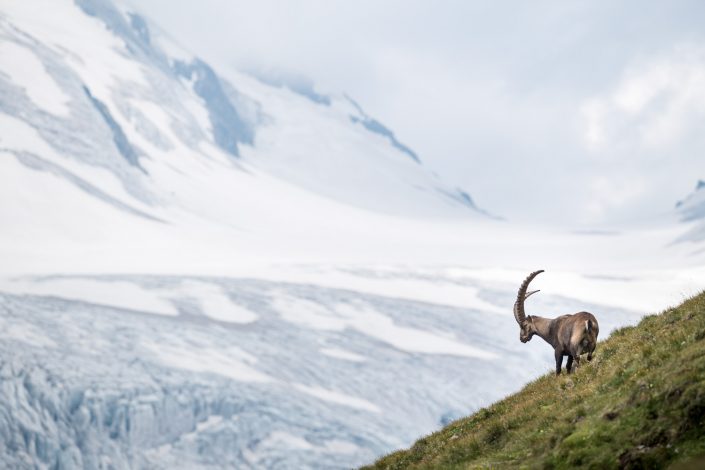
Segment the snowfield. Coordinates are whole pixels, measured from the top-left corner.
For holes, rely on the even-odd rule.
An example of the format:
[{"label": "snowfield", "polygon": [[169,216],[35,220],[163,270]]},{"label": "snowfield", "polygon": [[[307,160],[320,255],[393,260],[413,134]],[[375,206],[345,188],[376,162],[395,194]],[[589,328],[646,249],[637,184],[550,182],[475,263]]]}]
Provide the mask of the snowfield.
[{"label": "snowfield", "polygon": [[[264,79],[199,59],[136,12],[105,0],[5,2],[0,17],[0,466],[12,468],[348,468],[367,463],[505,395],[552,367],[552,351],[538,341],[521,345],[511,310],[518,285],[530,270],[547,269],[533,284],[543,290],[526,305],[529,312],[549,316],[589,309],[599,318],[602,335],[702,290],[705,281],[704,252],[690,226],[670,225],[588,232],[568,228],[517,226],[481,210],[465,190],[448,185],[397,136],[345,95],[322,95],[299,85]],[[681,213],[690,218],[702,200],[699,193],[687,200]]]}]

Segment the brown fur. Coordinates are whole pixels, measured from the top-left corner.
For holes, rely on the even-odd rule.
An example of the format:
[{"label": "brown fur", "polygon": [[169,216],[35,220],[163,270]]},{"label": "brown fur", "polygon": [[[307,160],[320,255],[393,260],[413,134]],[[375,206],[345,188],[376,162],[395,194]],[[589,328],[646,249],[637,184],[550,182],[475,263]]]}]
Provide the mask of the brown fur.
[{"label": "brown fur", "polygon": [[566,367],[568,373],[572,373],[573,363],[579,367],[581,354],[588,353],[587,360],[591,361],[595,349],[599,332],[599,326],[596,318],[590,312],[581,312],[550,319],[537,316],[524,316],[524,300],[533,293],[525,294],[529,284],[534,277],[544,271],[536,271],[528,276],[520,287],[514,309],[514,314],[520,326],[520,340],[525,343],[531,340],[534,334],[538,335],[554,348],[557,376],[561,372],[563,357],[568,356]]}]

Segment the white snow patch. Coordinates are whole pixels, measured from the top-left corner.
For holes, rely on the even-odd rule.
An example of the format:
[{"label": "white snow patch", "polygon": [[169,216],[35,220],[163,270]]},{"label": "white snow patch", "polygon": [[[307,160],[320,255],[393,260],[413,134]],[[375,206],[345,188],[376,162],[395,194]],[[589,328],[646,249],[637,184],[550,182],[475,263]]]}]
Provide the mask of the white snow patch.
[{"label": "white snow patch", "polygon": [[285,321],[317,330],[325,330],[342,331],[346,326],[346,322],[342,319],[338,318],[336,314],[323,306],[317,303],[307,300],[290,296],[277,296],[272,303],[273,308],[277,310]]},{"label": "white snow patch", "polygon": [[303,438],[284,431],[277,430],[272,432],[266,437],[257,443],[254,449],[244,449],[243,454],[250,464],[256,464],[273,449],[285,449],[293,451],[305,451],[317,453],[331,453],[343,455],[351,455],[361,451],[359,447],[351,442],[338,439],[334,439],[325,441],[322,446],[315,445]]},{"label": "white snow patch", "polygon": [[375,405],[367,400],[355,397],[338,392],[329,390],[315,386],[312,387],[301,384],[294,384],[295,389],[307,394],[325,401],[349,407],[377,413],[381,410]]},{"label": "white snow patch", "polygon": [[[508,310],[484,300],[479,297],[480,288],[468,282],[467,275],[463,277],[450,268],[424,268],[418,265],[413,266],[365,266],[363,270],[357,270],[360,266],[353,265],[349,266],[312,266],[307,269],[297,268],[291,279],[298,282],[307,282],[334,288],[349,289],[374,295],[473,309],[483,312],[507,316]],[[473,278],[474,283],[481,282],[482,277]],[[280,273],[285,273],[284,269],[280,269]]]},{"label": "white snow patch", "polygon": [[[312,329],[341,331],[349,327],[404,351],[429,354],[445,354],[485,359],[494,359],[496,354],[456,341],[452,333],[436,334],[413,328],[396,325],[392,319],[376,311],[367,305],[357,305],[339,304],[332,310],[311,301],[289,296],[276,296],[272,304],[284,320]],[[352,359],[349,353],[334,349],[321,352],[330,356],[351,360],[365,359],[358,356]]]},{"label": "white snow patch", "polygon": [[[118,200],[129,206],[135,207],[145,212],[150,212],[151,208],[131,196],[117,177],[107,169],[85,164],[77,160],[60,155],[40,134],[37,130],[21,120],[0,112],[0,129],[4,130],[0,138],[0,147],[13,150],[30,152],[50,162],[83,179]],[[8,205],[8,209],[23,213],[27,219],[27,212],[18,202],[19,198],[28,198],[31,202],[25,203],[34,210],[51,208],[42,215],[42,223],[49,217],[56,216],[55,205],[66,201],[71,204],[78,220],[86,220],[86,211],[75,209],[82,201],[69,200],[69,192],[80,195],[79,200],[87,199],[84,192],[60,177],[48,173],[24,167],[24,173],[32,176],[11,175],[11,169],[0,168],[0,174],[7,175],[0,189],[12,196],[0,200]],[[68,191],[51,187],[44,182],[36,181],[41,179],[53,179],[57,180],[52,186],[62,185],[73,187]],[[14,165],[15,155],[0,159],[3,165]],[[5,216],[6,212],[4,204],[0,204],[0,217]],[[79,223],[71,224],[83,228]],[[100,207],[106,204],[101,201]]]},{"label": "white snow patch", "polygon": [[257,362],[254,357],[236,347],[230,347],[223,349],[219,349],[190,345],[163,344],[154,342],[146,342],[142,345],[155,354],[162,363],[170,367],[197,372],[207,372],[227,377],[240,382],[255,382],[260,383],[272,381],[271,377],[259,371],[247,364]]},{"label": "white snow patch", "polygon": [[215,427],[219,425],[223,420],[223,416],[213,415],[208,417],[205,421],[201,422],[196,425],[196,431],[201,432]]},{"label": "white snow patch", "polygon": [[201,129],[206,135],[212,135],[212,124],[211,124],[208,112],[201,99],[196,96],[192,86],[188,86],[190,93],[187,98],[186,97],[182,103],[184,106],[191,114],[195,118]]},{"label": "white snow patch", "polygon": [[260,446],[263,447],[279,448],[284,447],[290,449],[312,450],[314,446],[304,439],[302,438],[283,431],[275,431],[261,441]]},{"label": "white snow patch", "polygon": [[326,441],[324,446],[326,450],[338,454],[343,454],[348,455],[357,453],[361,448],[353,443],[347,441],[335,439],[333,440]]},{"label": "white snow patch", "polygon": [[171,59],[187,62],[194,60],[194,55],[179,44],[176,41],[163,31],[156,25],[150,23],[149,26],[151,34],[151,42],[154,44]]},{"label": "white snow patch", "polygon": [[153,102],[142,99],[132,99],[130,101],[131,105],[142,113],[147,120],[148,120],[158,128],[160,132],[168,134],[170,142],[176,137],[171,129],[172,118],[163,107]]},{"label": "white snow patch", "polygon": [[[105,102],[111,97],[111,86],[122,83],[129,83],[136,86],[143,86],[147,84],[142,72],[142,66],[137,62],[129,59],[125,53],[126,47],[125,42],[110,31],[100,19],[86,14],[74,2],[50,0],[34,0],[30,2],[3,2],[3,13],[15,27],[64,55],[67,63],[79,74],[83,82],[90,88],[93,95]],[[50,12],[50,14],[38,14],[38,12]]]},{"label": "white snow patch", "polygon": [[398,326],[389,318],[379,313],[366,305],[353,306],[346,304],[341,304],[336,308],[339,313],[346,317],[346,321],[349,326],[367,335],[389,344],[401,350],[409,352],[431,354],[444,354],[485,359],[494,359],[496,355],[478,348],[464,344],[449,338],[414,328]]},{"label": "white snow patch", "polygon": [[40,108],[58,116],[67,116],[71,111],[67,105],[71,98],[66,95],[47,71],[39,58],[29,49],[7,40],[3,40],[0,44],[0,71],[10,77],[11,81],[23,88],[30,100]]},{"label": "white snow patch", "polygon": [[32,282],[20,281],[5,285],[12,290],[30,294],[52,296],[86,302],[100,305],[161,315],[174,316],[179,314],[171,303],[157,291],[151,291],[131,282],[123,281],[84,279],[63,279],[59,278]]},{"label": "white snow patch", "polygon": [[180,291],[186,295],[195,299],[200,303],[203,313],[210,318],[216,320],[231,323],[238,323],[242,324],[251,323],[257,320],[258,315],[247,309],[232,302],[227,296],[221,287],[206,282],[196,281],[187,281],[182,284]]},{"label": "white snow patch", "polygon": [[366,358],[357,354],[342,349],[334,348],[324,348],[319,351],[324,355],[336,358],[354,362],[362,362],[366,361]]}]

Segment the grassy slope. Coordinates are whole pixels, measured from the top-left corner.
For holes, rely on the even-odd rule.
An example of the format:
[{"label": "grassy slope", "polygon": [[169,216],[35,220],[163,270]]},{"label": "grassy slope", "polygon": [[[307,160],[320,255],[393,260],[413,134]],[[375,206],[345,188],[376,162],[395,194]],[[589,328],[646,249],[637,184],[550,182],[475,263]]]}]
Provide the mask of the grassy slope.
[{"label": "grassy slope", "polygon": [[485,467],[572,468],[578,466],[594,468],[661,468],[671,462],[691,462],[682,468],[705,468],[705,459],[689,460],[705,453],[705,292],[664,313],[645,317],[638,326],[618,329],[605,341],[599,343],[592,363],[586,363],[572,376],[546,375],[529,384],[521,391],[501,401],[416,442],[410,449],[393,453],[381,459],[369,468],[466,468]]}]

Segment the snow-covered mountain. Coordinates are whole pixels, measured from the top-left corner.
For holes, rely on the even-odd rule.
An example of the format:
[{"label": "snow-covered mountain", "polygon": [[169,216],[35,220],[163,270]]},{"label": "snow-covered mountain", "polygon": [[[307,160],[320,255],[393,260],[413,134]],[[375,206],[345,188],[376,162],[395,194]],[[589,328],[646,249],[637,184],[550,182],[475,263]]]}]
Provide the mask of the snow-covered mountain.
[{"label": "snow-covered mountain", "polygon": [[13,468],[346,468],[365,463],[504,395],[551,366],[552,352],[540,343],[520,344],[511,309],[517,285],[529,269],[547,266],[552,295],[532,297],[532,310],[554,314],[589,308],[599,316],[602,332],[636,321],[646,308],[662,305],[705,276],[701,269],[675,270],[667,263],[690,260],[690,249],[669,245],[669,257],[659,255],[675,230],[639,233],[639,244],[631,233],[558,231],[539,227],[511,227],[482,213],[465,191],[445,184],[401,138],[367,113],[350,96],[321,94],[306,80],[269,71],[243,72],[210,64],[186,51],[140,14],[103,0],[5,2],[0,10],[0,465]]},{"label": "snow-covered mountain", "polygon": [[676,204],[676,208],[682,216],[682,221],[690,221],[705,218],[705,181],[699,180],[696,185],[694,190],[682,200],[678,201]]},{"label": "snow-covered mountain", "polygon": [[[97,202],[129,216],[178,224],[185,217],[196,217],[222,225],[257,227],[260,212],[287,210],[299,212],[305,203],[311,211],[347,211],[347,207],[403,216],[480,216],[469,194],[443,184],[395,134],[372,118],[347,96],[318,96],[300,87],[286,87],[229,69],[217,69],[178,48],[169,38],[150,27],[144,18],[101,0],[80,0],[73,4],[66,2],[17,2],[3,7],[0,93],[3,174],[12,173],[17,184],[35,188],[50,174],[56,206],[38,208],[30,196],[19,198],[12,191],[15,212],[62,211],[61,198],[70,199],[70,212]],[[4,210],[4,222],[18,223]]]},{"label": "snow-covered mountain", "polygon": [[694,190],[683,199],[676,203],[676,209],[680,217],[680,220],[684,222],[691,222],[693,226],[688,232],[680,237],[679,240],[700,241],[705,240],[705,181],[699,180],[696,185]]}]

